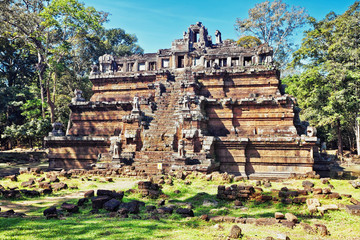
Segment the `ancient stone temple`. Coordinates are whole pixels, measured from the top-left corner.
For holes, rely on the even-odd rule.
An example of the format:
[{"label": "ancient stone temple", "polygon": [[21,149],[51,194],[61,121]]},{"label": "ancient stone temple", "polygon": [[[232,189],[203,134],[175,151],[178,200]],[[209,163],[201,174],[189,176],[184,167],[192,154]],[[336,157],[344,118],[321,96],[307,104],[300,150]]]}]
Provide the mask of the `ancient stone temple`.
[{"label": "ancient stone temple", "polygon": [[202,23],[198,22],[187,29],[182,38],[174,41],[169,49],[161,49],[156,53],[119,57],[107,55],[99,57],[99,66],[94,66],[90,76],[93,86],[93,95],[89,101],[85,101],[78,90],[70,106],[71,112],[70,123],[65,137],[53,134],[45,139],[50,151],[50,167],[69,168],[88,168],[96,163],[96,167],[121,167],[125,165],[132,165],[137,170],[151,174],[168,171],[174,169],[195,170],[205,172],[217,170],[239,175],[262,176],[285,176],[291,173],[305,173],[313,170],[317,139],[316,130],[299,120],[299,110],[295,107],[294,98],[284,93],[279,77],[279,72],[272,64],[272,48],[265,44],[252,48],[243,48],[230,41],[222,41],[221,32],[215,31],[215,43]]}]

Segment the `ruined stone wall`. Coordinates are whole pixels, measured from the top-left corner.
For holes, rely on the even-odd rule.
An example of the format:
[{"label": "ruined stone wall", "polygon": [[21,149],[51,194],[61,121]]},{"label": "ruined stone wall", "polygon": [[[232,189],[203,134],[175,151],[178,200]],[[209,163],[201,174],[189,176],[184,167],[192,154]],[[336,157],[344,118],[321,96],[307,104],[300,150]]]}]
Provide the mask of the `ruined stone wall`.
[{"label": "ruined stone wall", "polygon": [[[257,96],[275,96],[278,91],[280,82],[279,81],[278,73],[275,69],[270,71],[264,71],[251,73],[247,72],[241,73],[229,73],[207,74],[203,76],[199,76],[198,80],[203,86],[199,94],[209,97],[216,98],[235,98],[239,99],[249,97],[250,94]],[[258,67],[261,69],[261,66]]]},{"label": "ruined stone wall", "polygon": [[311,171],[314,163],[313,154],[313,143],[306,146],[300,146],[295,139],[291,138],[280,137],[278,138],[268,138],[267,141],[264,137],[261,141],[255,141],[258,139],[252,139],[248,142],[235,141],[232,139],[227,141],[225,140],[217,143],[216,148],[216,154],[221,163],[220,166],[220,170],[229,173],[242,173],[242,175],[248,175],[262,173],[263,176],[281,176],[282,173],[306,173]]},{"label": "ruined stone wall", "polygon": [[156,78],[155,74],[148,76],[134,76],[126,78],[111,78],[113,77],[105,78],[98,78],[95,76],[91,78],[93,85],[92,89],[94,93],[90,100],[94,102],[99,101],[131,101],[135,95],[147,97],[154,96],[156,90],[148,88],[155,82]]},{"label": "ruined stone wall", "polygon": [[70,105],[72,110],[71,117],[71,122],[72,126],[69,130],[68,134],[74,136],[109,136],[118,135],[122,128],[122,117],[125,115],[130,113],[131,109],[131,104],[128,102],[118,102],[112,103],[106,102],[108,103],[89,103],[85,105]]},{"label": "ruined stone wall", "polygon": [[241,136],[267,136],[271,135],[276,136],[292,136],[297,135],[296,129],[293,125],[294,111],[293,113],[292,104],[278,104],[273,102],[260,104],[257,104],[253,102],[242,104],[241,101],[239,105],[222,105],[221,103],[210,105],[206,108],[206,113],[209,118],[208,125],[208,130],[212,135],[221,136],[225,136],[229,134],[235,134]]},{"label": "ruined stone wall", "polygon": [[79,136],[113,136],[122,129],[122,122],[121,117],[129,113],[126,111],[107,110],[103,109],[99,110],[89,111],[91,110],[80,112],[73,112],[71,118],[72,123],[72,127],[69,132],[70,135]]},{"label": "ruined stone wall", "polygon": [[96,162],[99,154],[104,153],[109,151],[109,147],[110,143],[106,138],[98,137],[81,137],[65,136],[63,137],[48,137],[46,141],[51,142],[51,150],[48,155],[49,159],[49,168],[77,169],[82,168],[90,168],[90,165]]},{"label": "ruined stone wall", "polygon": [[[211,37],[202,22],[190,26],[181,39],[174,40],[171,49],[161,49],[156,53],[118,57],[107,55],[99,57],[99,66],[93,66],[90,78],[93,84],[93,95],[88,103],[81,96],[81,91],[75,91],[75,97],[71,106],[71,124],[66,137],[50,136],[45,140],[50,148],[50,158],[51,166],[70,168],[84,167],[96,162],[102,166],[110,166],[113,162],[117,168],[130,163],[138,171],[154,174],[174,170],[193,170],[207,172],[215,170],[244,175],[278,176],[293,173],[304,173],[312,171],[314,163],[313,150],[316,143],[316,131],[312,128],[305,134],[306,126],[300,122],[293,98],[281,92],[280,72],[272,65],[272,48],[265,44],[252,48],[242,48],[229,41],[222,41],[220,32],[216,31],[216,44],[212,43]],[[58,130],[53,131],[56,135]]]}]

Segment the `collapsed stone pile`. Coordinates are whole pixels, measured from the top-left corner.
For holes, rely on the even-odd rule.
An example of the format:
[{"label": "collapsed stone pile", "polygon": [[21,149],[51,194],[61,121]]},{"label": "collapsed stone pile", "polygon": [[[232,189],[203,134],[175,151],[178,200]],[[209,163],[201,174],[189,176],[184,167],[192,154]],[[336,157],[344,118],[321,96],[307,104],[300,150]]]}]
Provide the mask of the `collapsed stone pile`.
[{"label": "collapsed stone pile", "polygon": [[253,224],[259,226],[269,226],[279,224],[292,229],[298,225],[300,225],[304,230],[306,232],[310,234],[318,234],[322,236],[330,235],[327,228],[324,224],[315,224],[312,226],[309,224],[300,222],[298,218],[294,214],[290,213],[286,213],[284,214],[280,212],[276,212],[272,218],[259,218],[243,217],[221,216],[213,216],[211,217],[207,215],[203,215],[199,218],[206,221],[214,222],[212,223],[218,223],[215,226],[221,227],[220,223],[232,223],[249,224]]},{"label": "collapsed stone pile", "polygon": [[[147,218],[154,219],[158,219],[161,217],[165,217],[174,213],[175,212],[183,217],[194,217],[194,213],[191,208],[184,208],[179,205],[171,205],[165,206],[165,200],[160,201],[157,208],[156,206],[150,205],[145,206],[144,202],[135,200],[128,202],[123,202],[124,192],[112,190],[98,189],[95,197],[95,191],[91,190],[84,193],[84,197],[78,200],[77,204],[63,203],[59,209],[55,207],[51,207],[43,211],[43,215],[48,219],[53,218],[60,218],[67,214],[67,215],[71,214],[78,213],[80,209],[91,203],[91,214],[99,213],[99,210],[103,209],[109,212],[109,216],[112,217],[129,218],[129,214],[133,219],[140,219],[142,218],[138,215],[142,210],[149,214]],[[139,193],[149,192],[153,193],[146,193],[148,197],[158,196],[161,191],[158,185],[150,182],[139,182]],[[157,191],[156,195],[153,191]]]},{"label": "collapsed stone pile", "polygon": [[350,181],[349,183],[356,189],[360,188],[360,181]]},{"label": "collapsed stone pile", "polygon": [[253,194],[255,192],[254,187],[250,185],[249,186],[239,185],[238,185],[235,184],[228,187],[226,187],[223,185],[218,186],[218,191],[217,196],[219,199],[232,200],[237,200],[235,199],[243,200],[248,199],[252,193]]},{"label": "collapsed stone pile", "polygon": [[[62,182],[50,183],[52,182],[39,182],[39,180],[33,179],[28,180],[28,181],[21,183],[21,187],[28,188],[34,188],[33,190],[23,189],[18,189],[18,187],[10,188],[7,189],[3,188],[0,184],[0,196],[4,197],[5,199],[9,199],[25,197],[38,197],[42,195],[48,195],[52,193],[52,192],[56,192],[68,188],[67,184]],[[36,186],[36,183],[38,183],[38,186]],[[37,189],[40,188],[42,189]]]},{"label": "collapsed stone pile", "polygon": [[138,184],[138,190],[141,194],[144,197],[148,196],[151,198],[157,198],[161,193],[160,186],[157,184],[150,181],[140,181]]}]

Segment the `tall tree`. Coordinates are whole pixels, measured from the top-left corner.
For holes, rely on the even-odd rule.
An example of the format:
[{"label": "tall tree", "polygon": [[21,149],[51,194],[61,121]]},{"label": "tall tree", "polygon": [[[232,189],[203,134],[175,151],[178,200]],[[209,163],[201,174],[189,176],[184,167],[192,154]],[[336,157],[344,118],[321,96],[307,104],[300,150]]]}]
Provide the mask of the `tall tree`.
[{"label": "tall tree", "polygon": [[124,29],[118,28],[113,29],[102,29],[94,34],[88,35],[82,38],[79,38],[76,44],[72,50],[72,56],[70,62],[74,71],[75,72],[83,76],[87,73],[93,63],[97,63],[99,56],[106,54],[110,54],[116,56],[122,56],[136,54],[142,54],[143,50],[137,43],[137,38],[134,34],[130,34],[126,33]]},{"label": "tall tree", "polygon": [[17,85],[18,86],[23,86],[29,83],[33,78],[36,73],[35,70],[36,56],[31,53],[31,49],[20,39],[15,36],[0,36],[0,77],[1,81],[4,81],[7,86],[10,87]]},{"label": "tall tree", "polygon": [[285,82],[289,87],[289,91],[299,99],[304,102],[303,107],[306,115],[316,126],[330,126],[336,129],[338,144],[338,152],[341,156],[343,152],[343,132],[347,132],[351,135],[356,136],[358,153],[359,155],[360,139],[359,132],[357,131],[359,122],[358,113],[360,109],[360,67],[359,63],[360,49],[359,50],[360,42],[360,4],[357,0],[343,15],[337,15],[332,12],[327,15],[324,20],[317,21],[313,18],[310,18],[312,29],[307,32],[300,49],[294,53],[294,59],[292,63],[294,67],[301,66],[304,70],[300,75],[287,78]]},{"label": "tall tree", "polygon": [[[75,0],[5,0],[0,2],[0,122],[0,133],[7,133],[2,135],[1,144],[5,145],[10,142],[21,142],[38,143],[48,126],[49,110],[52,122],[59,120],[65,124],[68,120],[69,110],[67,106],[70,102],[73,89],[82,89],[87,99],[91,94],[91,83],[88,77],[91,64],[98,61],[98,57],[106,53],[121,56],[144,52],[137,43],[136,35],[129,34],[120,28],[107,30],[102,27],[102,23],[107,20],[107,14],[96,10],[91,7],[87,7]],[[37,108],[41,108],[41,118],[32,118]],[[38,124],[40,128],[33,128]]]},{"label": "tall tree", "polygon": [[267,1],[254,5],[256,6],[248,11],[249,18],[245,19],[237,18],[235,25],[235,29],[241,34],[251,34],[257,37],[264,43],[268,44],[274,48],[274,61],[281,67],[285,67],[288,62],[288,58],[291,54],[293,45],[289,38],[293,35],[295,30],[301,27],[306,23],[306,19],[308,16],[304,8],[292,6],[290,9],[290,6],[280,0],[274,0],[273,2]]},{"label": "tall tree", "polygon": [[0,29],[4,29],[18,35],[20,37],[33,48],[37,55],[37,69],[41,92],[42,108],[42,114],[45,118],[44,102],[46,93],[46,100],[50,109],[51,122],[55,122],[55,104],[56,90],[58,75],[61,71],[61,64],[65,57],[69,55],[73,45],[79,36],[84,36],[102,28],[101,23],[106,20],[107,14],[97,11],[91,7],[87,7],[75,0],[64,0],[50,1],[34,0],[30,1],[12,0],[7,0],[0,5],[1,9],[1,13],[0,17],[4,20]]}]

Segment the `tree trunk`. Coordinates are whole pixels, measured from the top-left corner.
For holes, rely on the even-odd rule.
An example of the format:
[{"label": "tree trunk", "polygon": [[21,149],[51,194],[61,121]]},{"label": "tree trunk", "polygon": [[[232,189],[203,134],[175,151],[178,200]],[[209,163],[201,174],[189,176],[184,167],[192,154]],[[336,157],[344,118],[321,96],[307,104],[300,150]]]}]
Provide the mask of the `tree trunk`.
[{"label": "tree trunk", "polygon": [[69,131],[71,127],[71,123],[72,111],[70,110],[69,118],[66,131],[66,136],[70,135],[69,134]]},{"label": "tree trunk", "polygon": [[54,73],[54,77],[53,88],[53,100],[52,100],[54,104],[56,101],[56,92],[57,78],[56,73]]},{"label": "tree trunk", "polygon": [[338,119],[337,122],[337,127],[338,143],[338,154],[339,156],[343,156],[343,143],[342,139],[341,128],[340,119]]},{"label": "tree trunk", "polygon": [[[50,115],[51,123],[54,123],[55,121],[55,104],[51,97],[50,86],[50,80],[52,76],[52,72],[50,72],[48,76],[48,78],[46,84],[46,94],[47,100],[46,100],[49,106],[50,111]],[[54,79],[54,83],[55,85],[55,81]],[[55,97],[54,98],[55,100]]]},{"label": "tree trunk", "polygon": [[51,123],[54,123],[55,121],[55,105],[51,99],[51,96],[50,91],[48,85],[47,87],[47,94],[46,92],[47,96],[47,102],[49,106],[50,111],[50,115]]},{"label": "tree trunk", "polygon": [[360,126],[358,118],[359,118],[359,116],[357,113],[355,120],[355,131],[356,143],[357,155],[360,156]]},{"label": "tree trunk", "polygon": [[42,118],[45,119],[45,113],[44,102],[45,104],[44,95],[44,91],[43,78],[43,74],[45,69],[43,61],[43,59],[42,55],[38,52],[38,60],[37,67],[39,79],[40,89],[41,98],[41,102]]},{"label": "tree trunk", "polygon": [[40,88],[41,102],[42,118],[45,119],[45,111],[44,104],[45,106],[44,91],[44,87],[42,81],[42,73],[39,72],[38,76],[39,75]]}]

